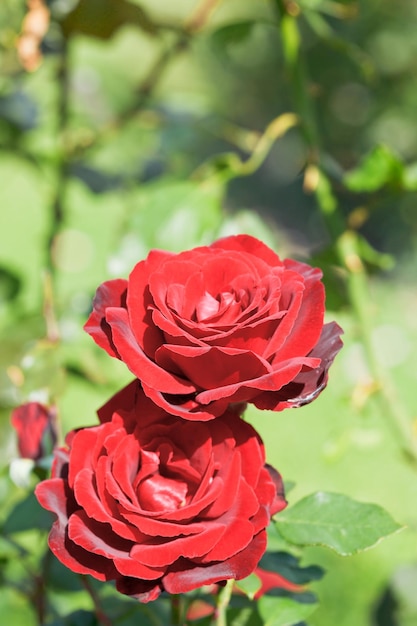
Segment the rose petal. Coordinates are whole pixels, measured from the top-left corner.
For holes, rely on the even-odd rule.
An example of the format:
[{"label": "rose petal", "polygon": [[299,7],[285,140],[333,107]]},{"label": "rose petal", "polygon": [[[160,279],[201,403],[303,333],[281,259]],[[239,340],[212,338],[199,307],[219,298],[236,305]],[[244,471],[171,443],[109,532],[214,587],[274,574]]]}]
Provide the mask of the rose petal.
[{"label": "rose petal", "polygon": [[132,558],[129,553],[131,543],[121,539],[116,535],[107,529],[105,525],[94,522],[87,517],[84,512],[80,511],[70,517],[68,524],[68,531],[70,539],[77,545],[81,547],[89,553],[96,555],[102,556],[112,561],[119,572],[124,575],[131,576],[147,580],[154,580],[160,577],[165,570],[154,566],[149,567]]},{"label": "rose petal", "polygon": [[93,310],[84,326],[84,330],[90,335],[99,346],[108,352],[112,357],[118,357],[117,351],[113,343],[111,330],[106,320],[106,311],[108,307],[120,307],[125,308],[128,282],[122,279],[116,279],[102,283],[97,290],[93,302]]},{"label": "rose petal", "polygon": [[162,579],[164,587],[171,594],[185,593],[202,586],[229,579],[241,580],[252,573],[264,552],[266,547],[266,533],[262,532],[256,536],[246,549],[227,560],[201,567],[196,566],[185,559],[178,561],[175,565],[171,567],[166,575]]},{"label": "rose petal", "polygon": [[[307,366],[312,369],[320,363],[319,359],[306,357],[300,357],[279,364],[279,369],[268,373],[253,380],[246,380],[242,382],[208,390],[197,394],[196,399],[203,404],[207,404],[221,398],[229,397],[229,401],[243,401],[246,400],[242,391],[254,389],[259,390],[278,390],[284,385],[294,379],[296,375],[300,372],[303,366]],[[238,400],[234,396],[235,392],[239,392]]]},{"label": "rose petal", "polygon": [[282,264],[282,262],[277,254],[262,242],[256,238],[249,235],[241,234],[220,239],[211,244],[211,248],[215,249],[219,248],[223,250],[234,250],[246,254],[251,254],[257,259],[261,259],[270,266],[278,266]]},{"label": "rose petal", "polygon": [[162,538],[156,539],[148,544],[142,544],[134,546],[131,551],[132,558],[137,559],[139,562],[152,567],[165,566],[169,565],[183,556],[192,559],[203,555],[207,553],[219,539],[226,529],[222,524],[213,522],[205,527],[203,531],[196,536],[179,536],[175,540],[163,541]]},{"label": "rose petal", "polygon": [[127,310],[130,312],[129,319],[133,334],[138,344],[151,359],[156,350],[163,341],[163,336],[159,329],[152,324],[151,313],[150,307],[153,303],[152,295],[149,289],[148,278],[168,259],[172,257],[171,253],[158,250],[153,250],[149,254],[146,260],[139,263],[135,266],[129,277],[129,287],[127,295]]},{"label": "rose petal", "polygon": [[155,386],[165,393],[179,394],[192,393],[196,388],[189,381],[180,379],[180,378],[164,370],[147,357],[136,341],[129,324],[129,320],[127,311],[122,309],[111,308],[106,310],[106,318],[111,328],[113,341],[122,359],[127,364],[129,368],[142,382],[151,386]]},{"label": "rose petal", "polygon": [[168,346],[164,345],[157,352],[156,357],[157,361],[161,366],[172,370],[175,366],[182,375],[192,381],[197,388],[209,389],[228,386],[243,380],[254,378],[259,378],[272,370],[267,362],[252,352],[228,348],[202,348],[182,346]]}]

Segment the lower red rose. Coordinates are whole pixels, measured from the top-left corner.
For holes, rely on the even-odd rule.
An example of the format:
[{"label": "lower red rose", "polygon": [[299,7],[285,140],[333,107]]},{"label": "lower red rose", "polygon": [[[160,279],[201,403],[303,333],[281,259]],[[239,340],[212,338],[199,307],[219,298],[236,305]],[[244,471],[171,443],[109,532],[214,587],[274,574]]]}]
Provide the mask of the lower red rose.
[{"label": "lower red rose", "polygon": [[[41,505],[57,515],[49,539],[50,548],[61,562],[75,572],[91,575],[100,580],[115,580],[117,589],[144,602],[157,598],[162,590],[177,594],[230,578],[242,579],[254,571],[266,547],[266,528],[271,516],[286,507],[281,478],[275,470],[266,467],[263,444],[255,430],[235,413],[230,411],[210,422],[191,422],[169,415],[146,398],[138,384],[134,383],[124,390],[125,403],[118,393],[119,402],[110,401],[100,412],[101,425],[71,432],[66,439],[67,447],[56,450],[52,478],[37,485],[36,494]],[[123,409],[114,410],[115,404]]]}]

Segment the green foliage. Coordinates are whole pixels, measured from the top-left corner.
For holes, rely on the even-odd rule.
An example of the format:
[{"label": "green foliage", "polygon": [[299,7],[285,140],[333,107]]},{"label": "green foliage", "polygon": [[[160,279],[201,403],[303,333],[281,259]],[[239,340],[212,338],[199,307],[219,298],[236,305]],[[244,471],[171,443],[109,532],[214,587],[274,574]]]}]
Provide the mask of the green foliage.
[{"label": "green foliage", "polygon": [[[351,626],[357,624],[412,626],[416,623],[415,586],[415,474],[399,452],[413,437],[411,425],[415,409],[415,306],[413,284],[402,284],[406,275],[415,277],[417,159],[414,6],[408,3],[315,0],[212,3],[111,0],[47,1],[51,12],[36,71],[26,72],[17,54],[27,7],[19,0],[0,3],[0,240],[0,427],[2,445],[0,566],[1,570],[0,615],[10,626],[98,624],[95,604],[82,579],[50,557],[45,544],[52,517],[38,505],[30,490],[48,466],[22,465],[22,489],[9,480],[7,463],[16,457],[15,439],[9,424],[10,408],[31,398],[57,401],[64,431],[96,422],[96,407],[131,377],[116,360],[105,359],[81,330],[96,286],[104,279],[125,275],[153,246],[176,251],[210,242],[217,237],[243,231],[254,234],[285,256],[299,257],[323,268],[328,308],[336,311],[345,330],[345,348],[332,373],[328,389],[314,405],[280,415],[250,413],[266,443],[268,455],[287,480],[295,479],[294,504],[279,514],[269,530],[268,551],[260,565],[302,586],[313,581],[321,600],[319,608],[310,594],[265,595],[256,610],[252,600],[260,581],[253,575],[237,584],[246,597],[233,597],[227,615],[229,626],[283,626],[307,621],[312,626]],[[165,626],[171,621],[168,597],[146,606],[119,595],[111,584],[90,583],[105,613],[116,626]],[[335,493],[304,495],[318,488],[351,493],[360,500],[377,501],[410,527],[374,550],[342,561],[336,556],[364,550],[401,528],[379,506],[362,504]],[[359,308],[353,299],[352,281],[359,266],[365,284]],[[375,361],[387,369],[387,387],[369,367],[368,350],[375,350]],[[389,412],[392,403],[404,417],[399,429]],[[345,239],[353,245],[353,260],[340,252]],[[399,388],[392,401],[385,394],[391,383]],[[201,626],[212,625],[212,616],[195,622]],[[45,272],[53,276],[50,295]],[[408,271],[400,265],[408,253]],[[303,546],[332,547],[333,552]],[[278,129],[278,120],[292,123]]]},{"label": "green foliage", "polygon": [[263,621],[263,626],[293,626],[300,623],[303,620],[311,615],[318,606],[314,603],[303,603],[291,598],[281,597],[271,597],[265,596],[259,600],[259,611]]},{"label": "green foliage", "polygon": [[[315,580],[319,580],[324,576],[324,571],[319,567],[315,565],[301,566],[299,560],[290,553],[281,551],[277,552],[272,552],[268,551],[262,558],[259,565],[266,570],[276,572],[292,583],[299,585],[304,585]],[[272,525],[276,530],[277,524]]]},{"label": "green foliage", "polygon": [[4,305],[5,303],[13,301],[18,295],[21,288],[21,281],[18,275],[9,269],[0,267],[0,306]]},{"label": "green foliage", "polygon": [[99,622],[93,612],[82,610],[78,610],[62,618],[55,619],[47,624],[47,626],[99,626]]},{"label": "green foliage", "polygon": [[198,184],[191,181],[167,181],[161,180],[156,184],[148,184],[131,198],[136,208],[129,225],[129,231],[139,234],[141,247],[144,251],[153,246],[174,251],[180,251],[196,245],[210,243],[216,235],[222,222],[221,202],[223,193],[222,187],[216,183]]},{"label": "green foliage", "polygon": [[249,599],[253,599],[256,593],[261,587],[261,582],[259,578],[256,574],[251,574],[246,578],[242,580],[236,582],[237,588],[245,594]]},{"label": "green foliage", "polygon": [[345,183],[348,188],[355,192],[373,192],[378,190],[385,186],[390,186],[394,188],[400,188],[404,186],[404,165],[401,159],[392,152],[388,147],[381,145],[374,148],[365,156],[357,167],[346,174],[345,179]]},{"label": "green foliage", "polygon": [[259,600],[259,612],[262,618],[264,626],[293,626],[311,615],[317,607],[317,604],[313,602],[300,602],[292,598],[273,598],[265,596]]},{"label": "green foliage", "polygon": [[123,0],[80,0],[70,12],[66,14],[64,18],[61,22],[63,32],[67,38],[76,33],[80,33],[102,39],[107,39],[113,35],[118,29],[124,25],[131,24],[136,25],[149,34],[156,34],[156,28],[145,12],[139,5]]},{"label": "green foliage", "polygon": [[13,508],[2,527],[2,531],[7,534],[15,533],[33,529],[46,530],[50,530],[53,517],[50,513],[40,506],[34,494],[31,492]]},{"label": "green foliage", "polygon": [[287,541],[302,546],[320,545],[328,547],[344,557],[373,546],[384,537],[399,531],[401,528],[382,507],[377,505],[360,503],[340,494],[318,492],[301,500],[280,514],[275,522],[280,532]]}]

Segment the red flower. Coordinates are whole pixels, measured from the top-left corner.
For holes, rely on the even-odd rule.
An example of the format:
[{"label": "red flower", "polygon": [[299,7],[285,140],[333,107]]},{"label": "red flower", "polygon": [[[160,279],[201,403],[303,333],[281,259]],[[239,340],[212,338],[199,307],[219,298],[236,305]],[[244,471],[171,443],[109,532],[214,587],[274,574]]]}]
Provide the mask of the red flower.
[{"label": "red flower", "polygon": [[281,477],[274,469],[265,467],[263,445],[256,431],[231,410],[213,421],[192,423],[167,414],[144,395],[136,380],[100,410],[100,425],[69,433],[66,447],[56,451],[52,477],[37,486],[36,495],[42,506],[58,515],[48,539],[50,548],[62,563],[77,573],[90,574],[100,580],[115,580],[118,591],[134,596],[145,602],[156,598],[162,589],[176,594],[231,578],[242,579],[254,570],[265,550],[267,526],[271,516],[285,507]]},{"label": "red flower", "polygon": [[135,266],[128,280],[117,279],[103,283],[96,292],[93,311],[84,328],[109,354],[122,360],[141,381],[145,394],[161,407],[173,414],[187,419],[208,420],[223,414],[230,404],[251,402],[261,409],[281,410],[311,402],[327,384],[327,371],[342,344],[339,336],[342,332],[336,323],[323,324],[325,294],[320,270],[291,260],[282,260],[270,249],[253,237],[243,235],[221,239],[211,245],[176,254],[155,250]]},{"label": "red flower", "polygon": [[21,457],[37,460],[43,457],[46,453],[45,446],[45,440],[51,450],[56,441],[55,423],[55,415],[53,410],[44,406],[37,402],[30,402],[19,406],[13,410],[11,417],[11,423],[17,433],[18,441],[18,447]]}]

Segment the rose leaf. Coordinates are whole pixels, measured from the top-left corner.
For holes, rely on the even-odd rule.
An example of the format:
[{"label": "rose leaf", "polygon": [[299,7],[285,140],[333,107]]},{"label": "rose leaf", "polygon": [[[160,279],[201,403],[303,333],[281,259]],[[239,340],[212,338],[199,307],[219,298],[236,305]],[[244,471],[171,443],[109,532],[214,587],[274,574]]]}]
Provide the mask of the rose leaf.
[{"label": "rose leaf", "polygon": [[289,597],[264,596],[258,602],[258,610],[263,620],[263,626],[291,626],[300,623],[312,613],[318,606],[316,602],[301,602]]},{"label": "rose leaf", "polygon": [[383,538],[393,533],[400,531],[403,527],[394,521],[388,513],[378,505],[358,502],[342,494],[319,492],[304,498],[293,506],[281,512],[275,521],[279,531],[287,541],[297,545],[306,546],[322,545],[330,548],[340,555],[347,556],[367,549],[376,544]]}]

